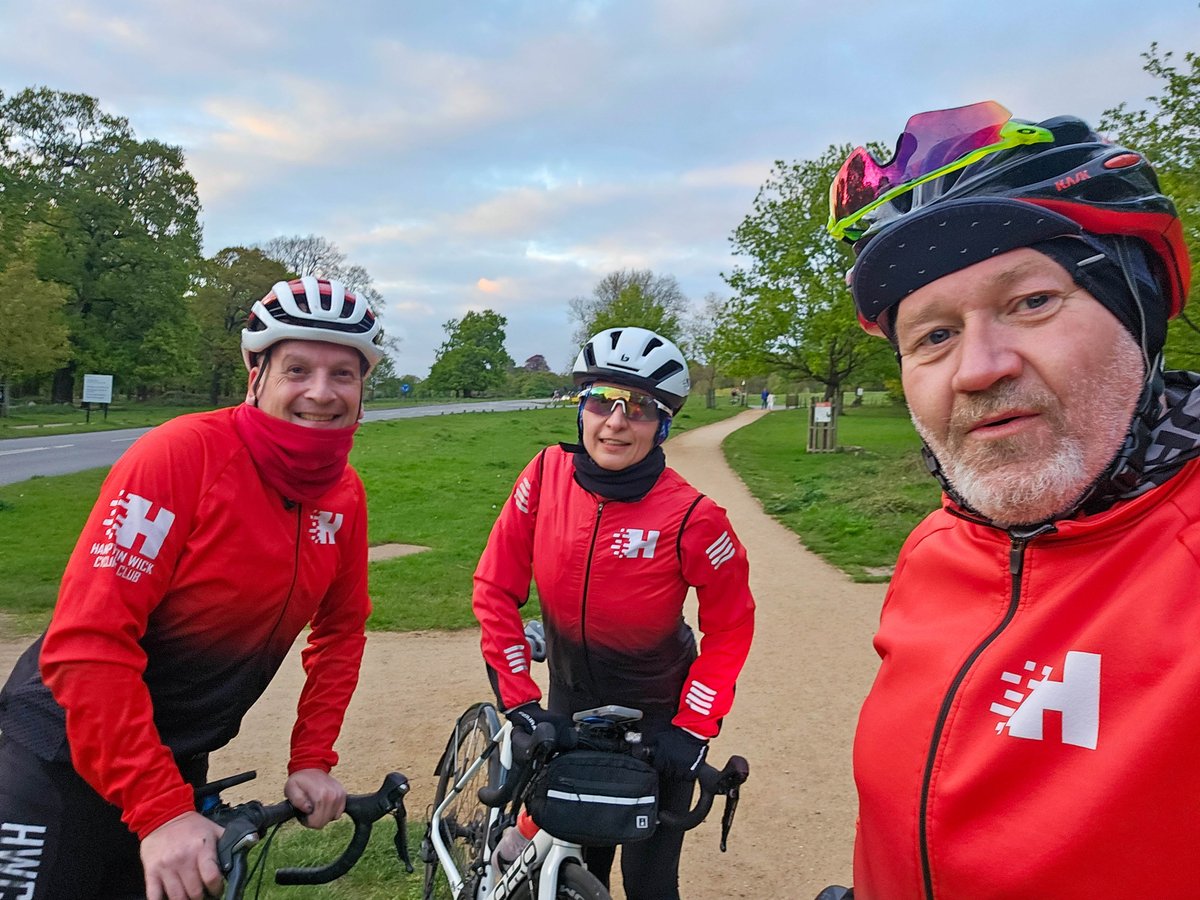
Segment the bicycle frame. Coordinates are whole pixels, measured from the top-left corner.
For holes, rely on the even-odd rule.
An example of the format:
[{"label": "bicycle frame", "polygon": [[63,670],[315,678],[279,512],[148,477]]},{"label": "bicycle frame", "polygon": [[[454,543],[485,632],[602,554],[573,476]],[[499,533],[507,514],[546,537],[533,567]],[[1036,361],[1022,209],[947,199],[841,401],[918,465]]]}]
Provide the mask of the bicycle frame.
[{"label": "bicycle frame", "polygon": [[[473,900],[505,900],[512,897],[517,886],[532,878],[532,873],[539,870],[539,884],[537,900],[554,900],[557,891],[558,873],[564,861],[573,860],[583,863],[582,846],[553,837],[545,831],[538,831],[511,866],[502,873],[497,873],[489,859],[485,860],[478,889]],[[505,723],[497,735],[498,747],[482,754],[471,764],[433,812],[431,818],[430,838],[439,863],[449,882],[452,895],[457,897],[465,884],[464,873],[459,872],[442,838],[441,820],[445,810],[479,769],[486,764],[489,753],[499,751],[501,768],[507,773],[512,769],[512,723]],[[500,815],[500,807],[489,808],[487,832],[491,833]]]}]

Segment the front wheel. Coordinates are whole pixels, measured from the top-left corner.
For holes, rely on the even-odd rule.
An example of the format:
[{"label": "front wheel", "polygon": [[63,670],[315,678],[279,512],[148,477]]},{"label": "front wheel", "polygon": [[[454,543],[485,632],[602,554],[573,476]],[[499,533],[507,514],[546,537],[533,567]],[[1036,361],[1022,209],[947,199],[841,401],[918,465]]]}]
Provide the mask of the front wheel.
[{"label": "front wheel", "polygon": [[[490,811],[478,798],[478,789],[485,786],[494,788],[503,783],[504,774],[494,753],[489,760],[478,770],[446,810],[441,822],[441,835],[460,874],[467,884],[456,900],[465,896],[473,897],[471,886],[477,883],[477,872],[473,870],[481,863],[487,851],[487,839]],[[453,787],[493,740],[501,728],[495,707],[488,703],[480,703],[471,707],[460,716],[438,767],[439,779],[432,808],[439,806]],[[445,874],[441,873],[431,846],[427,849],[423,898],[427,900],[449,900],[451,895]]]},{"label": "front wheel", "polygon": [[[558,886],[555,895],[556,900],[612,900],[609,892],[597,878],[578,863],[572,860],[567,860],[560,866],[558,874]],[[534,877],[533,896],[537,896],[537,875]]]}]

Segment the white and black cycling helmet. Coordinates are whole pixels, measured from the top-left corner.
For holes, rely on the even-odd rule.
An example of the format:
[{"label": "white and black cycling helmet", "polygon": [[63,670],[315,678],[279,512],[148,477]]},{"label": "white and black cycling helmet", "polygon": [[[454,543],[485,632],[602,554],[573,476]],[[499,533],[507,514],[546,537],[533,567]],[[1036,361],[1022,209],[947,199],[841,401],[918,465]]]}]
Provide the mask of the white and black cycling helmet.
[{"label": "white and black cycling helmet", "polygon": [[690,392],[689,370],[685,357],[674,343],[650,330],[638,327],[619,327],[605,330],[592,337],[581,349],[572,370],[574,383],[579,386],[600,381],[608,381],[646,391],[678,414]]},{"label": "white and black cycling helmet", "polygon": [[253,368],[256,356],[278,342],[289,340],[321,341],[338,344],[357,350],[365,359],[368,371],[380,360],[382,335],[381,326],[366,301],[347,291],[341,282],[306,276],[295,280],[278,282],[264,298],[254,304],[242,334],[242,353],[247,369]]}]

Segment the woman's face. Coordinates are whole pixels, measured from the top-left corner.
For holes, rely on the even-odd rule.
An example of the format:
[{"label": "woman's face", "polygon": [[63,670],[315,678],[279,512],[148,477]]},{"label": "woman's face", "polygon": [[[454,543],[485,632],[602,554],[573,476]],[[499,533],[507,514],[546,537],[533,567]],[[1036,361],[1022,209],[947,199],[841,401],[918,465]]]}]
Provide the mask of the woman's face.
[{"label": "woman's face", "polygon": [[[593,411],[608,404],[589,403],[585,398],[581,417],[584,447],[591,458],[602,468],[613,471],[620,471],[641,462],[653,448],[661,414],[653,418],[638,419],[637,415],[630,417],[629,402],[615,402],[608,413]],[[593,387],[626,391],[636,395],[642,393],[608,382],[597,382]],[[646,404],[637,404],[644,408]]]}]

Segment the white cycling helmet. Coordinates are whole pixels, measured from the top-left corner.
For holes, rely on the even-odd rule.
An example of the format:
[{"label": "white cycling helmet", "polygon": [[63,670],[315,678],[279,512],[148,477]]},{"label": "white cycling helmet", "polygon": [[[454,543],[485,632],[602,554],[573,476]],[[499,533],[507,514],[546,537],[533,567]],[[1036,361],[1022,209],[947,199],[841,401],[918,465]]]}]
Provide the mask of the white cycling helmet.
[{"label": "white cycling helmet", "polygon": [[278,282],[264,298],[254,304],[242,334],[242,353],[247,369],[253,368],[255,355],[263,352],[276,343],[287,340],[321,341],[343,345],[356,350],[365,358],[369,370],[383,357],[379,345],[382,340],[381,326],[365,301],[348,292],[340,282],[306,276],[299,279]]},{"label": "white cycling helmet", "polygon": [[687,362],[679,348],[672,342],[650,330],[638,327],[620,327],[605,330],[592,337],[581,350],[574,364],[572,373],[575,385],[580,386],[598,381],[609,381],[643,390],[654,396],[676,413],[682,408],[691,389]]}]

